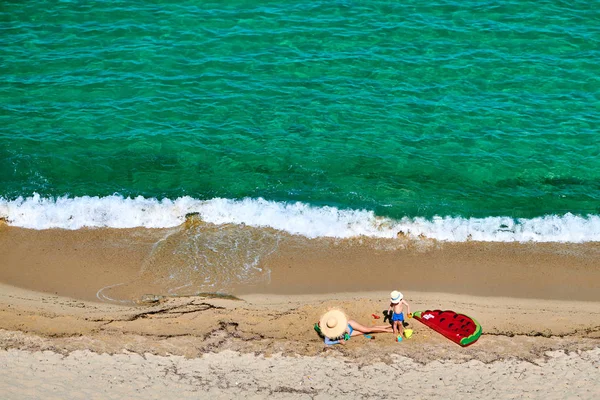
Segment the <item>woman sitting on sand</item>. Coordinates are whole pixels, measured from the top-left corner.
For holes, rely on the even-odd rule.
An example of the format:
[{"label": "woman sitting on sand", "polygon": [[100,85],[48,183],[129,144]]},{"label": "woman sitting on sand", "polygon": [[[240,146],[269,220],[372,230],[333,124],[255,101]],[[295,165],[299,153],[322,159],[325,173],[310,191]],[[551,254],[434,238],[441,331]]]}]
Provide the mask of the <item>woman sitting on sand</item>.
[{"label": "woman sitting on sand", "polygon": [[340,343],[344,344],[350,337],[372,333],[393,333],[392,327],[384,325],[369,327],[364,326],[353,320],[348,320],[347,316],[341,310],[333,309],[324,314],[315,326],[315,330],[324,338],[325,344],[330,345]]}]

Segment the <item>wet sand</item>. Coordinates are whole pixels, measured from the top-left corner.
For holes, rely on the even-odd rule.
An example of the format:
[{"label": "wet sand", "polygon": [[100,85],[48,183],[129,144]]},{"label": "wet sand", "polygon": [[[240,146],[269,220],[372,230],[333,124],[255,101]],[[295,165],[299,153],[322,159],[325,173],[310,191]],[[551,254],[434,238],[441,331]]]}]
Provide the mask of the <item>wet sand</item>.
[{"label": "wet sand", "polygon": [[[125,230],[114,229],[52,230],[37,231],[4,226],[0,228],[1,282],[28,289],[88,300],[137,299],[145,294],[170,295],[188,295],[200,292],[222,292],[232,294],[322,294],[326,293],[399,290],[403,291],[436,292],[488,296],[567,300],[600,301],[600,243],[574,244],[548,243],[446,243],[424,240],[413,241],[401,239],[359,240],[308,239],[248,228],[232,228],[224,234],[234,237],[244,234],[244,245],[257,247],[238,251],[250,253],[249,260],[259,259],[259,268],[241,277],[229,276],[216,278],[213,286],[205,284],[206,276],[220,274],[218,265],[212,269],[196,270],[203,260],[183,259],[177,253],[197,253],[197,248],[188,249],[181,244],[191,240],[185,231],[137,229]],[[232,268],[248,262],[238,254],[223,254],[223,263],[230,262]],[[268,240],[273,243],[267,250],[263,243]]]}]

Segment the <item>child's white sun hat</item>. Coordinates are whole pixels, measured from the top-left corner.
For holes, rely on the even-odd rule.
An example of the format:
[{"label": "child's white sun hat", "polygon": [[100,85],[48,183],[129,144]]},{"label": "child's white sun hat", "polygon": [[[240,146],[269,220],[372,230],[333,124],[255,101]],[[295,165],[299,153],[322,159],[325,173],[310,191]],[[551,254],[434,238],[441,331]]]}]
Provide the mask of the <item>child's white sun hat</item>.
[{"label": "child's white sun hat", "polygon": [[393,304],[397,304],[403,299],[403,295],[401,292],[397,291],[392,291],[390,296],[391,298],[391,303]]}]

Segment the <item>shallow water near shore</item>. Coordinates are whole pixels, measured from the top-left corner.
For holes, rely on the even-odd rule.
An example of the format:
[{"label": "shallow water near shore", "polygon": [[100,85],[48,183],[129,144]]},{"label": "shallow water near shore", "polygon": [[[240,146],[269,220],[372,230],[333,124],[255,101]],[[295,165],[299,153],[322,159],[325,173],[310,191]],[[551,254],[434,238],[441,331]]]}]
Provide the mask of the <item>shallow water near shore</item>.
[{"label": "shallow water near shore", "polygon": [[0,95],[0,218],[5,224],[1,280],[19,285],[105,301],[128,301],[147,292],[163,295],[182,295],[200,292],[313,292],[400,288],[521,296],[593,298],[590,287],[599,282],[595,254],[600,237],[598,134],[600,74],[597,58],[600,10],[587,2],[545,3],[522,0],[503,5],[445,0],[436,3],[377,1],[360,6],[346,2],[192,2],[140,4],[129,0],[89,5],[41,0],[28,3],[6,1],[0,14],[6,24],[0,43],[4,52]]}]

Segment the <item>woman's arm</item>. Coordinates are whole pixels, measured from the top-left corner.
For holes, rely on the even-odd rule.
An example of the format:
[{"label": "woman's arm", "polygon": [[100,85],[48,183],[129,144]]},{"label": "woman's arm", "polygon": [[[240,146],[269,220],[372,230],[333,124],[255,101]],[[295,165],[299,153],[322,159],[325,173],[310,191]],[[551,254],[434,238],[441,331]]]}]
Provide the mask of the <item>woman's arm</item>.
[{"label": "woman's arm", "polygon": [[326,337],[324,339],[324,343],[329,346],[341,343],[341,341],[339,340],[333,340]]}]

